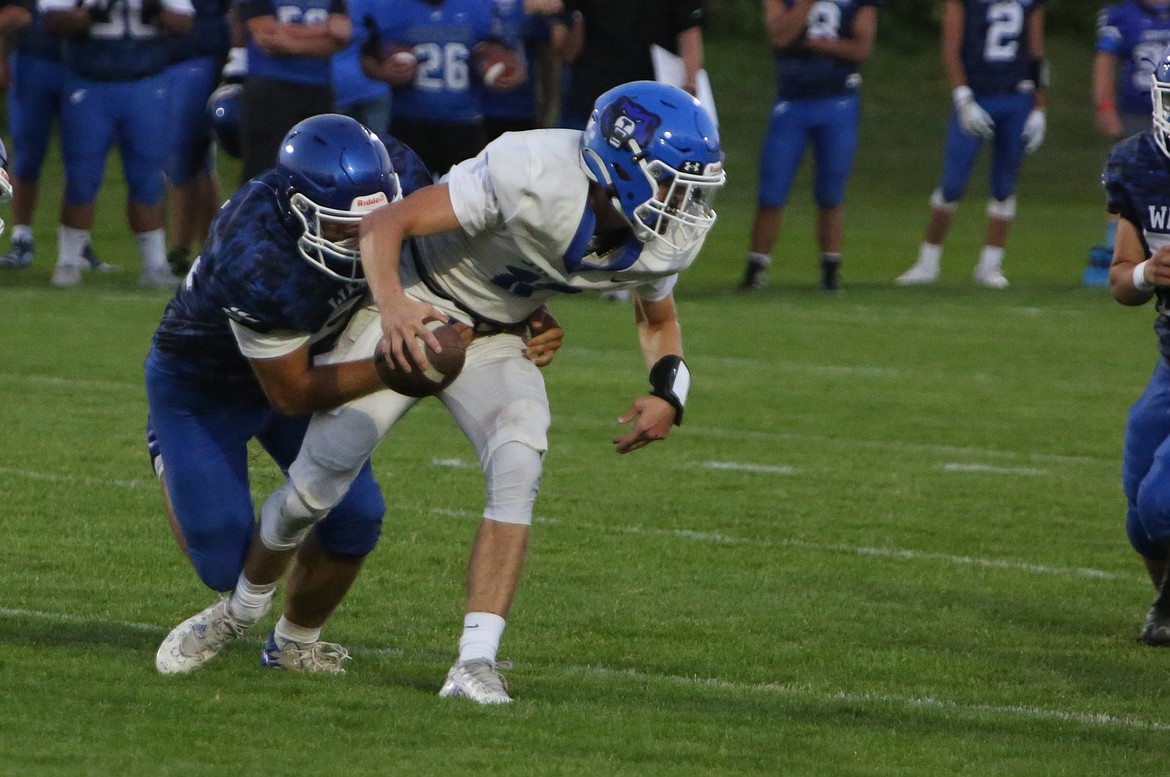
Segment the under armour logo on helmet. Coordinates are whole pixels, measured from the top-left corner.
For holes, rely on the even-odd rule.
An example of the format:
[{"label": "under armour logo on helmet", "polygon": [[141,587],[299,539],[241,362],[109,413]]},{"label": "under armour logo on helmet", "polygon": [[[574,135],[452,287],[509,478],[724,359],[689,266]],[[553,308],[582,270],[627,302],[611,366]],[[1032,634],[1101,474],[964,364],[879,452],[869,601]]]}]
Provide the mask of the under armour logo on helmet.
[{"label": "under armour logo on helmet", "polygon": [[702,173],[703,169],[703,165],[701,162],[693,161],[686,161],[681,164],[680,171],[684,173],[698,175]]}]

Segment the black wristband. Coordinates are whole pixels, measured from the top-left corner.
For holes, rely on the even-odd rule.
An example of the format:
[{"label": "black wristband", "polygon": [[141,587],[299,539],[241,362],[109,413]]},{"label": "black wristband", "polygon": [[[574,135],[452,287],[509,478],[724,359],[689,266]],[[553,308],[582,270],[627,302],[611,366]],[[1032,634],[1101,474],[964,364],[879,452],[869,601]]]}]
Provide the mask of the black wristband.
[{"label": "black wristband", "polygon": [[676,426],[681,424],[690,383],[690,372],[682,358],[674,354],[661,357],[650,370],[649,378],[652,389],[650,394],[665,400],[673,406],[676,412],[674,422]]}]

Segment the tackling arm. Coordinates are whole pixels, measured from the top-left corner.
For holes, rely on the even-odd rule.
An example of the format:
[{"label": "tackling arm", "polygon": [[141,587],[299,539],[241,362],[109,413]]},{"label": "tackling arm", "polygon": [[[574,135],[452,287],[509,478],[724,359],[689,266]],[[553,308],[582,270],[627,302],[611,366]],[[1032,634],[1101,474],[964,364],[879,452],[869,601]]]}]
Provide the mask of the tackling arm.
[{"label": "tackling arm", "polygon": [[378,376],[372,359],[323,365],[314,365],[309,354],[309,348],[307,344],[284,356],[267,359],[248,359],[272,407],[284,415],[303,415],[332,408],[385,387]]}]

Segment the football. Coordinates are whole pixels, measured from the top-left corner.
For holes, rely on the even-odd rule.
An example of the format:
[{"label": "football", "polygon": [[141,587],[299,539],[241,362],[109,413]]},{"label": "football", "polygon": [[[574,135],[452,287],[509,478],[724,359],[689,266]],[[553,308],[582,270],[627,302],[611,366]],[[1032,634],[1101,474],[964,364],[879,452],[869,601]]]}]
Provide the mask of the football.
[{"label": "football", "polygon": [[418,337],[418,344],[425,354],[426,362],[418,366],[408,351],[407,357],[411,362],[411,372],[405,372],[394,365],[385,346],[385,340],[379,342],[374,359],[377,372],[384,384],[397,393],[412,397],[424,397],[434,395],[449,386],[458,376],[463,368],[466,352],[466,345],[454,323],[447,324],[435,319],[428,319],[425,324],[436,336],[442,347],[441,353],[436,353]]},{"label": "football", "polygon": [[490,88],[512,89],[519,84],[517,78],[523,75],[524,65],[516,52],[504,45],[494,41],[484,41],[474,46],[472,58],[477,71],[485,85]]}]

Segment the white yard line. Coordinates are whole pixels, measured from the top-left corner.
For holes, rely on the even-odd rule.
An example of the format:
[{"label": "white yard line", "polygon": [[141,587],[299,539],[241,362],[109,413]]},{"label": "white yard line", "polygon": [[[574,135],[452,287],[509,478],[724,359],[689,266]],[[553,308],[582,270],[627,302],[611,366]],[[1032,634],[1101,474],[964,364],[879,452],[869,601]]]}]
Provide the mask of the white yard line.
[{"label": "white yard line", "polygon": [[[647,681],[702,690],[709,689],[742,693],[756,693],[814,701],[818,703],[840,703],[858,705],[889,705],[948,713],[987,715],[1004,718],[1052,721],[1087,726],[1117,728],[1135,731],[1170,732],[1170,723],[1133,717],[1055,708],[1042,708],[1019,705],[970,704],[933,696],[921,697],[871,693],[859,693],[772,683],[755,683],[728,681],[723,679],[661,674],[632,669],[618,669],[604,666],[574,665],[565,666],[528,664],[537,670],[555,674],[559,671],[591,675],[615,680],[629,679],[641,682]],[[168,627],[151,624],[120,621],[109,621],[66,613],[57,613],[26,609],[0,607],[0,616],[23,618],[66,624],[91,624],[116,627],[162,636]],[[355,648],[355,656],[370,655],[401,657],[407,654],[400,648]],[[259,640],[248,637],[243,641],[259,644]]]},{"label": "white yard line", "polygon": [[1007,467],[979,464],[948,463],[940,465],[940,469],[945,472],[956,473],[978,473],[1035,476],[1051,474],[1046,470],[1042,469],[1020,467]]}]

